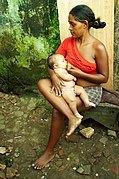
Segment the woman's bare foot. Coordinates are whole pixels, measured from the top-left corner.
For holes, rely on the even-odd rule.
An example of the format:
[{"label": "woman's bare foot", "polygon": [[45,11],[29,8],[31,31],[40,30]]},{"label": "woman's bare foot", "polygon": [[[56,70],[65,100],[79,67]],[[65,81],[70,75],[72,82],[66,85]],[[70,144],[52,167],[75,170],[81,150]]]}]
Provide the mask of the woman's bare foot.
[{"label": "woman's bare foot", "polygon": [[32,167],[35,169],[41,169],[45,167],[54,157],[54,152],[49,152],[45,151],[43,155],[38,159],[37,159],[35,163],[32,164]]},{"label": "woman's bare foot", "polygon": [[66,133],[66,138],[68,138],[75,130],[80,124],[82,120],[83,116],[80,118],[75,118],[69,121],[69,126],[68,127],[69,129],[67,130],[69,130],[67,134]]}]

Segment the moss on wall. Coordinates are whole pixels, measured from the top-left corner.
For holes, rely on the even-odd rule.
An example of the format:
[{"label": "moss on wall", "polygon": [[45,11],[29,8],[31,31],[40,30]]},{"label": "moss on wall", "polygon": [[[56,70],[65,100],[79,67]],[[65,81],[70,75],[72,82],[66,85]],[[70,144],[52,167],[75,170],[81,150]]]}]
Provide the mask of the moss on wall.
[{"label": "moss on wall", "polygon": [[20,89],[25,89],[29,86],[35,85],[36,87],[38,79],[48,77],[47,68],[47,57],[52,53],[54,53],[60,43],[59,28],[58,15],[57,10],[57,6],[56,1],[52,0],[45,0],[47,1],[41,0],[33,0],[35,1],[30,0],[26,1],[20,0],[15,1],[13,0],[5,0],[0,3],[0,63],[0,90],[7,92],[14,91],[19,88]]}]

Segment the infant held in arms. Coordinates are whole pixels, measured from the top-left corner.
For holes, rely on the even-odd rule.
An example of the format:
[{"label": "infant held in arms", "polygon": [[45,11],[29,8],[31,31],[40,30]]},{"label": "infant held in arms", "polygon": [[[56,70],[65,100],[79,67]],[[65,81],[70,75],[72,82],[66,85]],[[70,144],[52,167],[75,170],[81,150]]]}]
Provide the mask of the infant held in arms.
[{"label": "infant held in arms", "polygon": [[72,67],[71,64],[67,63],[63,55],[58,54],[54,54],[50,56],[49,55],[48,62],[48,67],[53,70],[57,75],[63,81],[62,90],[62,95],[65,100],[68,104],[69,106],[76,118],[75,123],[73,121],[69,120],[69,130],[67,134],[67,136],[71,135],[81,122],[83,116],[78,112],[76,104],[76,96],[79,96],[83,102],[86,108],[87,107],[95,107],[95,104],[89,101],[87,93],[86,93],[84,88],[80,86],[76,85],[75,86],[76,77],[68,73],[67,68],[68,66],[68,68]]}]

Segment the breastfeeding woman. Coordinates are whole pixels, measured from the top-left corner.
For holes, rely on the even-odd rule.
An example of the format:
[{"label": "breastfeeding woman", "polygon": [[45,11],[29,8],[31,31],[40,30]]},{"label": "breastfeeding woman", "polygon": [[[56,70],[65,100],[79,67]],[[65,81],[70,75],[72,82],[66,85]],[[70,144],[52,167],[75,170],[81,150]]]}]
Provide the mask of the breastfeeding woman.
[{"label": "breastfeeding woman", "polygon": [[[72,9],[69,13],[68,19],[69,25],[69,30],[71,34],[71,37],[66,38],[61,44],[57,50],[56,53],[64,56],[67,61],[74,67],[70,69],[69,68],[68,72],[77,78],[76,84],[80,86],[84,87],[88,95],[90,101],[97,105],[100,103],[102,95],[102,89],[101,84],[107,82],[108,78],[109,69],[108,68],[108,58],[106,49],[103,43],[90,34],[90,27],[98,29],[106,26],[106,22],[101,22],[99,18],[95,19],[95,15],[93,12],[88,6],[84,5],[78,5]],[[62,96],[62,86],[63,84],[61,79],[50,69],[48,69],[50,76],[51,80],[45,79],[39,80],[38,85],[39,90],[50,103],[52,104],[53,108],[50,134],[47,146],[42,156],[38,159],[31,165],[36,169],[42,169],[49,162],[53,159],[54,155],[54,149],[62,134],[64,129],[64,122],[65,116],[70,119],[75,120],[75,117],[72,112],[68,105]],[[77,107],[79,112],[89,109],[84,106],[84,104],[78,96],[76,97],[77,103]]]}]

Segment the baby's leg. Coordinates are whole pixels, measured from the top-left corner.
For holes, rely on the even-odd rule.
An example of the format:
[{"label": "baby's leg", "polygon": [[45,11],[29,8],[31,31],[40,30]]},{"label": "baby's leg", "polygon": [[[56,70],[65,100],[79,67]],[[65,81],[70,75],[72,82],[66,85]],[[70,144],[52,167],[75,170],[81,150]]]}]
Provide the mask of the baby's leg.
[{"label": "baby's leg", "polygon": [[80,124],[82,120],[83,116],[79,114],[77,109],[76,106],[76,97],[74,92],[69,90],[70,91],[66,90],[68,91],[63,92],[63,97],[69,105],[71,109],[74,114],[74,117],[73,115],[70,119],[69,117],[68,127],[68,131],[66,135],[66,137],[70,136]]},{"label": "baby's leg", "polygon": [[65,99],[72,111],[74,115],[78,118],[83,118],[83,116],[79,114],[79,113],[76,106],[76,96],[73,90],[67,90],[65,91],[64,91],[62,95],[64,99]]},{"label": "baby's leg", "polygon": [[76,118],[74,115],[74,118],[70,119],[69,118],[68,127],[68,131],[66,135],[66,138],[68,138],[75,130],[80,124],[82,122],[81,118]]},{"label": "baby's leg", "polygon": [[80,86],[76,85],[75,86],[75,91],[76,95],[80,95],[81,100],[84,102],[85,107],[95,107],[96,105],[92,102],[90,102],[87,94],[84,88]]}]

